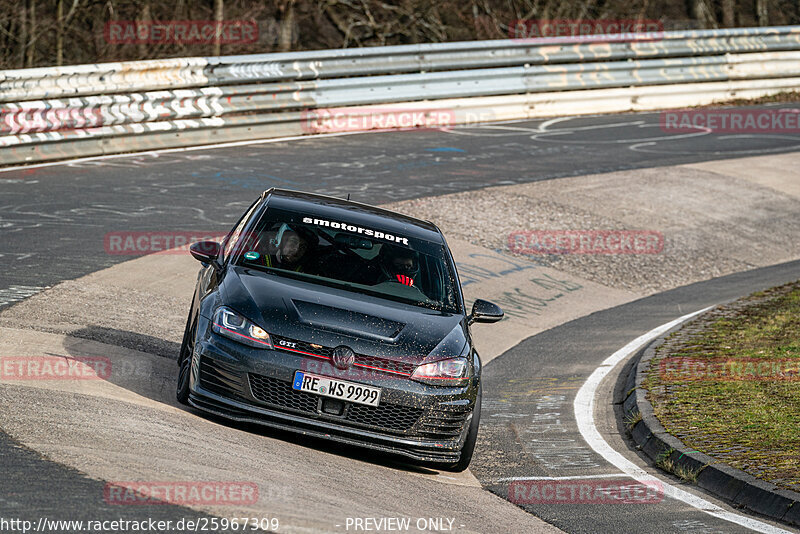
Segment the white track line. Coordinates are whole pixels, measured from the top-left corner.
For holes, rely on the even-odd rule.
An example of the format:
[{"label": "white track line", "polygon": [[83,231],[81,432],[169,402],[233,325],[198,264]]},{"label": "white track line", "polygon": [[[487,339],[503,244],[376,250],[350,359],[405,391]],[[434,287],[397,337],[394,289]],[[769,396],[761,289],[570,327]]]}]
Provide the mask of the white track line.
[{"label": "white track line", "polygon": [[[155,156],[163,154],[207,150],[291,141],[310,139],[385,132],[409,131],[400,129],[389,129],[387,130],[372,130],[335,132],[323,134],[314,134],[262,139],[257,139],[191,146],[148,150],[128,153],[100,155],[83,157],[29,165],[19,165],[11,167],[0,168],[0,173],[18,170],[23,170],[55,166],[60,166],[86,162],[124,158],[133,158],[150,155]],[[534,119],[513,119],[493,122],[488,124],[501,124],[530,121]],[[438,128],[443,131],[450,131],[450,128]]]},{"label": "white track line", "polygon": [[351,132],[347,131],[324,134],[306,135],[239,141],[183,147],[166,148],[127,153],[93,156],[28,165],[0,168],[0,173],[5,172],[64,165],[110,159],[133,158],[144,156],[171,153],[175,153],[254,145],[308,139],[354,135],[367,132]]},{"label": "white track line", "polygon": [[790,532],[755,519],[728,511],[698,496],[663,482],[660,478],[654,477],[624,457],[607,443],[601,435],[594,422],[595,395],[602,380],[621,362],[625,360],[646,344],[676,326],[710,309],[711,307],[686,315],[652,330],[632,341],[606,359],[589,377],[579,390],[573,405],[578,428],[584,440],[599,454],[624,473],[643,483],[658,481],[664,486],[664,494],[681,501],[707,514],[739,525],[758,532],[773,534],[792,534]]},{"label": "white track line", "polygon": [[578,480],[591,479],[614,478],[619,478],[627,475],[623,473],[608,473],[606,474],[601,474],[578,476],[580,475],[570,476],[558,476],[554,477],[542,476],[518,477],[500,478],[497,482],[521,481],[532,480]]},{"label": "white track line", "polygon": [[[146,150],[129,153],[100,155],[68,159],[51,162],[0,168],[0,173],[21,170],[40,168],[111,159],[140,157],[142,156],[184,152],[253,145],[318,138],[374,133],[378,130],[365,130],[293,136],[274,138],[246,140],[193,146]],[[438,129],[447,133],[458,133],[469,135],[465,132],[458,132],[459,128],[465,129],[490,127],[494,125],[511,124],[540,120],[535,117],[527,118],[509,119],[484,123],[474,126],[462,124],[454,128],[444,127]],[[519,128],[526,131],[539,132],[556,133],[545,129],[552,124],[579,118],[590,118],[604,116],[604,114],[589,114],[585,115],[554,118],[544,122],[536,128]],[[587,129],[602,128],[603,124],[589,127],[579,127],[574,129]],[[609,126],[625,125],[630,123],[615,123]],[[401,131],[395,129],[379,131],[387,132]],[[653,112],[634,112],[634,114],[644,114]]]}]

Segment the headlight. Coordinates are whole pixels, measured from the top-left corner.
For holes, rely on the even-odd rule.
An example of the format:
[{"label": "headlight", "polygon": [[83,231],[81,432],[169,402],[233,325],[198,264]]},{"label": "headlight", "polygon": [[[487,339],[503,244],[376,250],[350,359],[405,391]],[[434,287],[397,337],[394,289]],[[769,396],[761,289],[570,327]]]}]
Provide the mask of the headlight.
[{"label": "headlight", "polygon": [[454,386],[461,386],[467,384],[469,380],[469,366],[468,361],[464,358],[454,358],[430,363],[422,365],[416,368],[411,378],[420,382],[433,385]]},{"label": "headlight", "polygon": [[264,330],[239,314],[226,307],[219,307],[215,313],[212,328],[215,333],[252,347],[273,349],[274,348],[269,334]]}]

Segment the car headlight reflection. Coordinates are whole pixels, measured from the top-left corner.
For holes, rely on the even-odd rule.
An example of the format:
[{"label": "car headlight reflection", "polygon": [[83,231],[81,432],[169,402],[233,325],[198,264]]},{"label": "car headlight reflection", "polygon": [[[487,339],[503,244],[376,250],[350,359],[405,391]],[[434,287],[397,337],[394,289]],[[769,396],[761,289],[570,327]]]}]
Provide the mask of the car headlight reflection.
[{"label": "car headlight reflection", "polygon": [[214,316],[212,329],[215,333],[252,347],[273,349],[274,348],[269,334],[263,329],[229,308],[225,307],[219,307]]},{"label": "car headlight reflection", "polygon": [[431,385],[454,386],[461,386],[467,384],[469,380],[469,366],[468,361],[464,358],[454,358],[430,363],[422,365],[416,368],[411,378],[414,380]]}]

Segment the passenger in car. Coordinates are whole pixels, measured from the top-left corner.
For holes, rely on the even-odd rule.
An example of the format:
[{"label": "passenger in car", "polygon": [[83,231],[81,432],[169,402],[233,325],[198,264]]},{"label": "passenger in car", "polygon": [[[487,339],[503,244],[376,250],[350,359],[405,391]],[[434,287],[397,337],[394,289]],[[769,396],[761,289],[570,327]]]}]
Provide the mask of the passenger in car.
[{"label": "passenger in car", "polygon": [[420,271],[418,253],[411,249],[389,244],[383,244],[377,256],[368,264],[364,274],[365,284],[374,285],[390,281],[410,286],[414,286],[419,277]]}]

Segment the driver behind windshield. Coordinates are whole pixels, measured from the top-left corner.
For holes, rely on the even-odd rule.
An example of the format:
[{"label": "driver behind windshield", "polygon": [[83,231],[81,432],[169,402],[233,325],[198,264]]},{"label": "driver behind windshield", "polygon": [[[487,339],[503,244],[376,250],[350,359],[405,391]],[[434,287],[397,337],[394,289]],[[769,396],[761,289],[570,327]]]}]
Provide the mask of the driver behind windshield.
[{"label": "driver behind windshield", "polygon": [[309,249],[316,245],[318,239],[314,233],[303,227],[291,227],[286,224],[282,224],[273,238],[269,240],[271,253],[264,254],[264,262],[267,267],[274,267],[299,272],[303,272],[310,256]]}]

